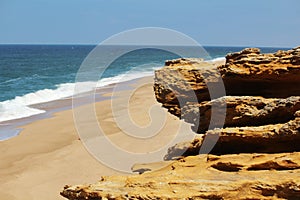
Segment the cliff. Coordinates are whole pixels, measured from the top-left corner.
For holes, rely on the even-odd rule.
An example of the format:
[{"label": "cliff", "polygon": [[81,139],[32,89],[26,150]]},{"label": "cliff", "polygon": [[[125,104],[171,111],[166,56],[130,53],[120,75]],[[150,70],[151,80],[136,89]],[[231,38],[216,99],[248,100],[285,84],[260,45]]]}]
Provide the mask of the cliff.
[{"label": "cliff", "polygon": [[[193,58],[184,58],[168,61],[163,68],[155,72],[155,78],[154,89],[157,101],[172,114],[193,125],[193,129],[197,134],[194,140],[181,143],[169,148],[164,160],[171,163],[166,167],[157,171],[144,172],[143,168],[134,170],[143,173],[139,175],[103,177],[97,184],[77,186],[66,186],[61,194],[65,197],[72,200],[91,199],[300,199],[300,69],[300,47],[285,51],[281,51],[271,54],[261,54],[258,48],[248,48],[240,52],[228,54],[225,61],[211,62]],[[209,154],[198,155],[205,142],[216,139],[216,143]],[[223,80],[226,96],[211,95],[210,90],[216,89],[221,77]],[[215,115],[225,114],[224,120],[214,121],[214,127],[224,127],[215,129],[210,127],[213,105]],[[225,107],[225,113],[221,111]]]}]

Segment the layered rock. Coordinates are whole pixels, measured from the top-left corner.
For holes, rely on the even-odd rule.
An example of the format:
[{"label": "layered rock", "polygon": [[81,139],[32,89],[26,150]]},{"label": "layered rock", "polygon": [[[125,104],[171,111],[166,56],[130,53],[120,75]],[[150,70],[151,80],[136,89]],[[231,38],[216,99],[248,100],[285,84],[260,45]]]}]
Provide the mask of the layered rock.
[{"label": "layered rock", "polygon": [[[189,123],[193,124],[193,128],[196,132],[201,133],[205,133],[208,129],[211,122],[212,105],[215,109],[215,115],[226,115],[224,123],[221,121],[216,121],[214,126],[223,127],[233,127],[254,126],[258,126],[270,124],[284,123],[295,118],[294,116],[296,111],[300,110],[300,96],[293,96],[285,99],[275,98],[266,98],[254,96],[227,96],[214,100],[210,101],[206,101],[199,103],[187,103],[182,109],[182,119]],[[226,110],[221,109],[226,105]]]},{"label": "layered rock", "polygon": [[300,111],[295,113],[295,119],[291,120],[286,123],[280,124],[270,124],[261,126],[231,127],[221,129],[209,130],[201,137],[199,136],[192,141],[177,144],[169,149],[167,155],[165,156],[165,160],[176,159],[182,156],[198,155],[202,146],[203,141],[207,139],[209,143],[210,138],[218,138],[215,143],[211,153],[220,155],[224,154],[241,153],[270,153],[289,152],[300,151]]},{"label": "layered rock", "polygon": [[[196,103],[211,100],[210,94],[208,90],[208,84],[210,91],[218,90],[220,86],[220,79],[222,78],[227,95],[236,96],[261,96],[271,98],[286,98],[290,96],[300,96],[300,47],[287,51],[279,51],[273,54],[261,54],[259,49],[253,48],[249,48],[237,53],[227,54],[225,63],[219,62],[215,63],[196,59],[179,59],[172,61],[167,61],[165,67],[155,72],[155,80],[154,89],[157,100],[162,103],[164,107],[177,116],[181,118],[181,109],[185,106],[187,102]],[[216,94],[213,98],[219,98]]]},{"label": "layered rock", "polygon": [[[154,89],[157,100],[171,113],[192,124],[195,132],[195,139],[170,147],[165,157],[169,165],[157,171],[160,165],[156,163],[152,165],[142,164],[135,165],[132,169],[141,175],[103,177],[99,182],[92,185],[66,186],[60,195],[72,200],[95,199],[300,199],[300,55],[300,47],[287,51],[279,51],[273,54],[261,54],[259,49],[253,48],[226,55],[226,62],[219,62],[215,63],[193,58],[166,61],[165,67],[155,72],[155,80]],[[221,77],[224,83],[227,96],[210,95],[208,88],[219,89]],[[200,154],[206,143],[214,144],[209,154]],[[218,121],[218,116],[225,116],[225,121]],[[212,122],[212,111],[217,117]]]},{"label": "layered rock", "polygon": [[169,110],[173,114],[179,117],[181,113],[180,108],[184,106],[188,102],[196,102],[200,101],[209,100],[210,96],[206,82],[207,84],[208,80],[211,88],[217,87],[220,82],[220,75],[217,71],[217,65],[223,64],[225,62],[221,61],[215,62],[203,61],[203,59],[189,58],[181,58],[176,60],[166,61],[164,68],[155,71],[154,89],[157,101],[163,104],[163,106]]},{"label": "layered rock", "polygon": [[228,54],[226,57],[226,64],[218,67],[226,88],[227,94],[232,95],[258,95],[266,97],[278,97],[287,98],[285,97],[300,95],[300,88],[298,87],[300,83],[300,47],[298,47],[288,51],[279,51],[273,54],[261,54],[259,49],[254,48],[250,49],[246,49],[237,53]]}]

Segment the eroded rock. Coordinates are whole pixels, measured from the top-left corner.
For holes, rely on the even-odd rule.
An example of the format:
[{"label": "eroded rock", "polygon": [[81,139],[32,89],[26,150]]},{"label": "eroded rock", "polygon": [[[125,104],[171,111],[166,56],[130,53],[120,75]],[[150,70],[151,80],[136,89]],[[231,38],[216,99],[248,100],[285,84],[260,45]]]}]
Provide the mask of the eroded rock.
[{"label": "eroded rock", "polygon": [[[212,144],[214,141],[215,143],[210,153],[219,155],[223,154],[238,153],[253,153],[257,152],[266,153],[292,152],[296,151],[300,151],[300,117],[295,118],[295,119],[283,124],[277,124],[260,126],[248,127],[233,127],[221,129],[209,130],[204,134],[202,139],[196,139],[192,141],[188,142],[181,143],[169,148],[168,152],[165,157],[166,160],[175,159],[179,158],[180,156],[197,155],[199,154],[204,140],[207,139],[209,143],[210,138],[213,138]],[[182,152],[183,146],[188,150],[186,152]],[[219,139],[215,140],[216,136]]]},{"label": "eroded rock", "polygon": [[222,61],[214,62],[204,61],[201,59],[190,58],[188,59],[179,59],[171,61],[167,61],[165,67],[159,70],[155,71],[154,91],[155,91],[157,101],[163,104],[163,106],[169,110],[173,114],[180,117],[181,112],[180,109],[182,107],[188,102],[195,102],[202,101],[210,99],[210,95],[207,86],[206,82],[209,82],[211,88],[218,88],[220,81],[221,77],[217,70],[217,66],[225,62]]},{"label": "eroded rock", "polygon": [[[155,82],[154,89],[157,100],[173,114],[194,125],[194,130],[200,134],[195,134],[195,139],[170,147],[165,158],[169,163],[137,164],[131,168],[141,175],[103,177],[99,182],[90,185],[66,186],[60,194],[70,200],[97,199],[300,199],[300,86],[300,47],[287,51],[279,51],[273,54],[261,54],[258,48],[249,48],[237,53],[228,54],[225,62],[214,63],[195,58],[179,59],[166,61],[165,67],[155,72]],[[221,77],[224,82],[227,96],[215,96],[211,98],[208,89],[209,83],[212,89],[217,89]],[[224,128],[218,128],[224,124],[216,120],[211,123],[211,114],[213,105],[217,116],[226,114]],[[207,141],[214,145],[210,154],[199,154]],[[152,171],[159,168],[165,164],[166,166],[156,171]]]},{"label": "eroded rock", "polygon": [[[269,169],[276,169],[271,171],[263,169],[248,171],[249,166],[253,166],[270,161],[288,160],[295,163],[298,167],[300,163],[299,157],[299,153],[286,153],[284,154],[258,154],[254,155],[248,154],[242,154],[218,156],[218,159],[210,159],[206,156],[191,156],[175,161],[168,166],[158,171],[137,175],[133,175],[128,177],[122,176],[116,176],[104,177],[97,183],[89,185],[73,186],[66,186],[61,194],[71,200],[91,199],[95,200],[100,199],[199,199],[296,199],[300,198],[300,182],[299,169],[288,170],[281,170],[274,168],[270,165]],[[219,163],[224,163],[221,168]]]},{"label": "eroded rock", "polygon": [[[261,54],[258,48],[249,48],[237,53],[228,54],[226,57],[226,62],[221,61],[214,63],[206,61],[194,59],[178,59],[173,61],[167,61],[165,67],[155,71],[154,88],[155,94],[158,101],[173,114],[181,118],[181,109],[189,103],[199,103],[212,100],[207,86],[209,83],[211,91],[220,89],[220,81],[222,80],[225,86],[227,96],[262,96],[266,98],[286,98],[292,96],[300,96],[300,47],[287,51],[279,51],[273,54]],[[213,99],[221,96],[214,95]]]},{"label": "eroded rock", "polygon": [[[257,126],[271,124],[284,123],[288,121],[293,119],[296,111],[300,110],[300,96],[295,96],[284,99],[269,99],[261,97],[253,96],[228,96],[222,98],[211,101],[205,101],[201,103],[189,103],[183,107],[182,112],[182,117],[185,121],[194,125],[194,130],[199,133],[203,133],[208,130],[209,126],[211,122],[211,118],[212,106],[215,106],[215,115],[226,115],[225,122],[219,121],[215,121],[215,126],[224,127],[234,127],[253,126]],[[223,106],[226,106],[226,110],[222,110]]]}]

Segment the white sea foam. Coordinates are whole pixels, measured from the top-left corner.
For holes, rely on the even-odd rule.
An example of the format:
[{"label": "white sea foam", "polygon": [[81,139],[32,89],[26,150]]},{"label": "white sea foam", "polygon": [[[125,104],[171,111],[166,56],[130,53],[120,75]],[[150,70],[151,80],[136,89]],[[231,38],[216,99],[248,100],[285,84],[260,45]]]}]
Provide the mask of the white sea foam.
[{"label": "white sea foam", "polygon": [[[156,63],[151,63],[144,66],[139,66],[138,68],[134,68],[130,71],[128,73],[115,76],[114,77],[104,78],[97,82],[89,82],[69,83],[59,84],[56,89],[45,89],[41,90],[21,96],[18,96],[11,100],[0,102],[0,122],[11,120],[18,119],[43,113],[46,111],[30,107],[31,105],[53,101],[65,98],[71,97],[76,94],[84,93],[95,89],[107,86],[111,84],[128,81],[138,78],[144,77],[149,75],[153,75],[153,71],[160,68],[160,65]],[[221,57],[210,60],[215,61],[224,60],[224,57]],[[76,85],[76,93],[74,91]]]},{"label": "white sea foam", "polygon": [[40,114],[45,112],[45,111],[28,107],[29,106],[15,104],[13,101],[13,100],[9,101],[0,102],[0,122],[5,121],[22,118],[34,115]]},{"label": "white sea foam", "polygon": [[[80,94],[86,92],[99,88],[107,86],[111,84],[129,81],[134,79],[143,77],[153,75],[153,71],[160,68],[160,64],[156,63],[151,63],[135,68],[125,74],[118,75],[113,77],[103,78],[97,82],[90,82],[68,83],[58,84],[56,89],[47,89],[41,90],[21,96],[18,96],[13,99],[1,102],[0,103],[0,122],[23,118],[43,113],[46,111],[30,107],[31,105],[53,101],[66,98],[71,97],[75,94],[74,90],[76,86],[76,94]],[[225,59],[224,57],[221,57],[210,60],[211,62],[220,61]],[[14,79],[9,81],[15,81]]]},{"label": "white sea foam", "polygon": [[214,62],[221,61],[225,61],[226,58],[224,57],[219,57],[215,58],[208,61]]},{"label": "white sea foam", "polygon": [[[110,85],[115,83],[127,81],[153,74],[153,71],[148,70],[123,74],[116,76],[107,78],[103,78],[97,82],[87,82],[69,83],[59,84],[56,89],[45,89],[41,90],[21,96],[18,96],[11,100],[7,100],[0,103],[0,122],[11,120],[18,119],[43,113],[46,111],[30,107],[31,105],[53,101],[69,97],[71,97],[76,94],[87,92],[92,90]],[[76,86],[76,93],[74,90]]]}]

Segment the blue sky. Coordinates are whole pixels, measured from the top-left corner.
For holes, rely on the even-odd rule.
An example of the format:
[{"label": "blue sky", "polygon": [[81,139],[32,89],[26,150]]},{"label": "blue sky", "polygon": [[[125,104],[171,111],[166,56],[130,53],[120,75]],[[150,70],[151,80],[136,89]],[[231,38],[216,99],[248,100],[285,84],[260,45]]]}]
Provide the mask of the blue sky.
[{"label": "blue sky", "polygon": [[171,0],[52,0],[0,0],[0,44],[20,43],[25,44],[97,44],[114,34],[133,28],[146,27],[162,27],[177,30],[190,36],[203,45],[240,46],[263,46],[292,47],[300,45],[300,0],[253,0],[249,1],[237,0],[191,0],[187,1]]}]

